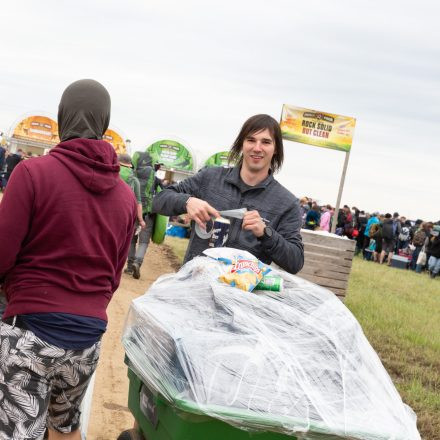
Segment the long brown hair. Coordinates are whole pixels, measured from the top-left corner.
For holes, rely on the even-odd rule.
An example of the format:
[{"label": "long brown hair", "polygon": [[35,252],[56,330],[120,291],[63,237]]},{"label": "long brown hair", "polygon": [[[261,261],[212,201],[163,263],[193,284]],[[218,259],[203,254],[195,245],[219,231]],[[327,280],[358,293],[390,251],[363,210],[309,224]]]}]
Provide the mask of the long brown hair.
[{"label": "long brown hair", "polygon": [[271,169],[273,173],[277,172],[281,167],[284,159],[283,144],[280,126],[276,120],[270,116],[265,114],[260,114],[251,117],[244,123],[239,133],[230,150],[228,160],[229,164],[236,164],[241,167],[243,161],[242,152],[243,143],[247,136],[260,132],[266,129],[268,129],[275,143],[275,150],[271,162]]}]

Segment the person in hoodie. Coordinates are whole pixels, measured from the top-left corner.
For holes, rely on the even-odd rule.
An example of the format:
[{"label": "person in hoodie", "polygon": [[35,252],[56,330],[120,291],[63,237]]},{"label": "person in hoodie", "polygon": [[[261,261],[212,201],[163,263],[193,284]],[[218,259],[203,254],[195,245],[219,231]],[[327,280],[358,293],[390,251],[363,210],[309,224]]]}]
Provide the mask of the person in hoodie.
[{"label": "person in hoodie", "polygon": [[113,146],[101,139],[110,120],[110,95],[101,84],[92,80],[80,80],[67,87],[61,98],[58,111],[59,136],[61,141],[48,155],[19,163],[12,174],[0,206],[0,279],[7,297],[7,306],[0,325],[0,438],[40,439],[48,427],[50,440],[63,439],[80,439],[79,423],[80,413],[79,408],[89,382],[98,362],[101,336],[105,332],[107,321],[106,308],[119,284],[136,220],[136,202],[132,191],[119,177],[119,166]]},{"label": "person in hoodie", "polygon": [[155,222],[156,215],[152,213],[152,200],[157,191],[163,188],[161,181],[155,175],[156,170],[160,168],[160,163],[153,166],[145,164],[148,163],[144,159],[145,153],[136,153],[133,156],[133,162],[135,165],[135,174],[140,185],[141,215],[143,217],[144,225],[140,231],[133,236],[128,255],[127,266],[123,273],[132,275],[136,279],[140,279],[140,270],[152,236]]}]

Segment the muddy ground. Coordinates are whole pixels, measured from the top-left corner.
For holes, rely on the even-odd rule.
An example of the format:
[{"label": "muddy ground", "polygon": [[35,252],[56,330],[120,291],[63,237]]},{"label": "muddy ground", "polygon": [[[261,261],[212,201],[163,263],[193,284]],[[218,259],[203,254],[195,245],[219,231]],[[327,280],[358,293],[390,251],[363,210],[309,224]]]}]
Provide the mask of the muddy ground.
[{"label": "muddy ground", "polygon": [[120,341],[126,315],[132,300],[138,296],[142,295],[161,274],[174,272],[179,264],[168,247],[150,244],[144,263],[141,269],[141,280],[136,280],[131,276],[123,274],[120,286],[113,298],[107,311],[109,323],[107,331],[103,338],[103,342],[100,361],[97,369],[91,414],[88,429],[87,440],[111,440],[116,439],[120,432],[133,426],[134,420],[127,406],[128,388],[127,368],[124,364],[124,351]]}]

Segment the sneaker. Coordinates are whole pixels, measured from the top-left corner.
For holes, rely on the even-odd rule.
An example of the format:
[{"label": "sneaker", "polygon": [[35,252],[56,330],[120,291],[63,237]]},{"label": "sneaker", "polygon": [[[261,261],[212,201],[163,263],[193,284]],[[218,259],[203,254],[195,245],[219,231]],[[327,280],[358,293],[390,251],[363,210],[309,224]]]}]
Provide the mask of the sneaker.
[{"label": "sneaker", "polygon": [[132,275],[133,273],[133,268],[131,267],[127,267],[124,269],[124,273],[127,274]]},{"label": "sneaker", "polygon": [[133,278],[138,279],[140,278],[140,268],[139,264],[135,262],[132,267],[132,272]]}]

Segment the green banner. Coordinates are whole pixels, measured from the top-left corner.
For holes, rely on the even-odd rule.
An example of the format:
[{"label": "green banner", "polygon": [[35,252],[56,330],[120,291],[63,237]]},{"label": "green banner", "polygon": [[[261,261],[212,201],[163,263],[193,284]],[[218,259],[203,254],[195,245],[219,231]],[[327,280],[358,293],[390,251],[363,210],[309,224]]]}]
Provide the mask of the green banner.
[{"label": "green banner", "polygon": [[229,155],[229,151],[223,151],[215,154],[214,154],[207,159],[205,163],[205,166],[210,167],[219,166],[224,167],[228,167],[230,166],[228,160]]},{"label": "green banner", "polygon": [[154,163],[162,163],[167,168],[172,168],[176,170],[193,171],[194,167],[193,159],[191,153],[183,145],[178,142],[170,140],[161,140],[150,145],[147,149],[147,151],[151,156]]}]

